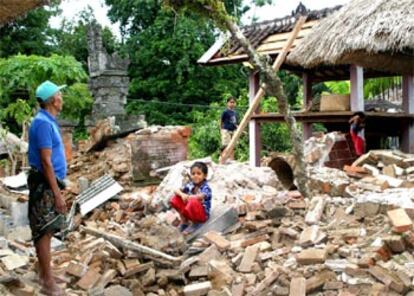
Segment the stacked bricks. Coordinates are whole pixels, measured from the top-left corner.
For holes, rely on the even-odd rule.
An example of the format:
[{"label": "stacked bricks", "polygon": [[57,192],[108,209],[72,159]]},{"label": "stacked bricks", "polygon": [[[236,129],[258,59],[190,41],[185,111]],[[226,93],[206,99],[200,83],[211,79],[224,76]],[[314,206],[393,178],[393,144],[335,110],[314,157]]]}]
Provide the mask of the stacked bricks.
[{"label": "stacked bricks", "polygon": [[131,141],[132,155],[133,178],[135,182],[142,184],[155,184],[159,183],[159,178],[152,175],[152,171],[154,170],[171,166],[181,161],[187,160],[188,148],[188,140],[191,133],[191,127],[179,126],[177,127],[164,127],[155,132],[147,132],[151,129],[145,129],[138,132]]},{"label": "stacked bricks", "polygon": [[350,134],[346,134],[346,140],[337,141],[334,145],[329,155],[329,160],[325,162],[325,166],[332,168],[342,169],[346,165],[351,165],[358,157],[356,154],[352,140]]}]

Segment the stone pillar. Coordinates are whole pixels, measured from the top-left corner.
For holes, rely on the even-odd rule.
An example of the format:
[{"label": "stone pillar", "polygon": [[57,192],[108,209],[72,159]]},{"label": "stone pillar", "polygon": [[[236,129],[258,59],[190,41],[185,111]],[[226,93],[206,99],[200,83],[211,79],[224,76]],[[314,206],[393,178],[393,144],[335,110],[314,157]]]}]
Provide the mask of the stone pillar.
[{"label": "stone pillar", "polygon": [[[404,75],[402,80],[403,94],[403,98],[402,107],[404,112],[408,114],[414,114],[414,75]],[[404,122],[402,133],[401,146],[401,150],[407,153],[414,153],[414,124],[412,119],[407,120],[409,121]]]},{"label": "stone pillar", "polygon": [[121,58],[117,53],[109,55],[103,45],[102,40],[102,30],[99,24],[94,23],[89,26],[88,33],[88,50],[89,54],[88,61],[88,65],[90,78],[89,83],[89,87],[94,99],[93,109],[90,120],[93,126],[97,120],[104,119],[110,116],[118,116],[122,117],[126,115],[125,107],[127,100],[129,81],[128,72],[129,60]]},{"label": "stone pillar", "polygon": [[[261,145],[260,124],[255,119],[251,119],[249,123],[249,162],[251,166],[256,166],[256,167],[260,166],[260,157]],[[253,102],[254,98],[260,87],[260,78],[258,72],[251,72],[249,79],[249,101],[250,105]],[[258,109],[256,112],[260,110]]]},{"label": "stone pillar", "polygon": [[[303,106],[306,111],[307,109],[311,107],[312,101],[312,78],[310,74],[308,73],[303,73],[302,77],[303,81],[303,93],[304,99]],[[309,139],[312,135],[312,123],[308,123],[304,122],[302,124],[303,128],[303,132],[304,140],[305,140]]]},{"label": "stone pillar", "polygon": [[364,82],[363,75],[363,68],[359,66],[354,65],[350,65],[350,78],[351,88],[350,101],[351,111],[355,112],[360,111],[364,111],[364,103],[363,82]]}]

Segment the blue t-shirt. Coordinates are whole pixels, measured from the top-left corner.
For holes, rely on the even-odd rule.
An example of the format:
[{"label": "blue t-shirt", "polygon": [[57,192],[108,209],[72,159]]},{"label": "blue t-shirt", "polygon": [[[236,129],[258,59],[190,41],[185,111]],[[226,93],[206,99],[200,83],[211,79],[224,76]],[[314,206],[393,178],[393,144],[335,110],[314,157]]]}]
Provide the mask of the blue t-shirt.
[{"label": "blue t-shirt", "polygon": [[191,182],[185,185],[184,189],[182,191],[187,194],[196,194],[201,193],[205,195],[203,202],[204,209],[207,216],[209,219],[211,206],[212,193],[211,189],[209,186],[207,181],[204,181],[199,187],[197,192],[194,192],[195,187],[195,183]]},{"label": "blue t-shirt", "polygon": [[227,109],[222,113],[221,120],[223,123],[223,127],[225,130],[232,131],[236,130],[237,126],[237,116],[235,111],[230,109]]},{"label": "blue t-shirt", "polygon": [[55,117],[54,117],[44,109],[40,109],[31,124],[29,131],[29,150],[28,152],[29,164],[43,173],[43,169],[41,161],[40,149],[48,148],[52,150],[51,157],[52,165],[56,176],[60,179],[65,179],[67,172],[67,167],[66,160],[62,138],[60,132],[60,130]]}]

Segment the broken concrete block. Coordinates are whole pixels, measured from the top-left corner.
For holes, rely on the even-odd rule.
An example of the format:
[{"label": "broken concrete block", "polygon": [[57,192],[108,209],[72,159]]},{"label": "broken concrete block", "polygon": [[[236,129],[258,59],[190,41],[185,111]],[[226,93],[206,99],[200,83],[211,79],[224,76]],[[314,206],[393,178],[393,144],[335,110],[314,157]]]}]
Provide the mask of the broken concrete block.
[{"label": "broken concrete block", "polygon": [[32,296],[36,295],[34,287],[27,285],[25,285],[21,287],[13,287],[11,290],[14,296]]},{"label": "broken concrete block", "polygon": [[374,166],[368,164],[364,164],[362,167],[369,173],[374,176],[376,176],[380,174],[380,171]]},{"label": "broken concrete block", "polygon": [[405,287],[403,282],[396,276],[389,272],[385,269],[379,266],[371,266],[369,270],[370,274],[378,280],[385,284],[387,286],[399,293],[403,293],[406,289],[408,287]]},{"label": "broken concrete block", "polygon": [[215,244],[221,251],[226,250],[230,247],[230,241],[226,240],[222,235],[215,231],[210,231],[205,234],[204,233],[204,238],[205,238],[211,243]]},{"label": "broken concrete block", "polygon": [[276,280],[278,278],[280,274],[278,271],[274,270],[271,271],[271,272],[267,274],[265,278],[261,281],[249,295],[261,295],[259,294],[263,292],[262,291],[271,286]]},{"label": "broken concrete block", "polygon": [[255,262],[258,253],[258,249],[259,250],[257,246],[250,246],[246,248],[244,255],[238,269],[241,272],[251,272],[253,263]]},{"label": "broken concrete block", "polygon": [[206,282],[197,283],[188,285],[184,287],[183,292],[185,296],[200,296],[205,295],[212,289],[212,285],[210,281],[206,281]]},{"label": "broken concrete block", "polygon": [[385,166],[382,171],[384,175],[394,178],[397,176],[396,173],[394,166],[395,165],[387,165],[389,166]]},{"label": "broken concrete block", "polygon": [[156,280],[155,274],[155,270],[152,268],[150,268],[142,278],[141,281],[143,286],[145,287],[150,286],[154,284]]},{"label": "broken concrete block", "polygon": [[91,269],[87,271],[77,283],[77,286],[86,291],[94,287],[95,285],[99,280],[101,276],[101,275],[98,271],[94,269]]},{"label": "broken concrete block", "polygon": [[26,256],[21,256],[17,254],[11,254],[0,259],[5,266],[7,271],[8,270],[13,270],[17,268],[25,266],[29,262],[29,258]]},{"label": "broken concrete block", "polygon": [[393,235],[385,237],[383,239],[388,248],[394,253],[401,253],[405,251],[406,247],[405,242],[403,237],[399,235]]},{"label": "broken concrete block", "polygon": [[207,232],[211,230],[218,232],[224,232],[228,228],[232,226],[238,222],[238,213],[236,209],[232,207],[224,207],[217,208],[219,207],[213,208],[211,215],[209,219],[202,227],[192,234],[188,236],[187,241],[191,241]]},{"label": "broken concrete block", "polygon": [[312,292],[316,290],[321,288],[326,282],[331,281],[336,279],[336,275],[335,272],[329,271],[324,270],[324,271],[317,273],[313,276],[307,279],[306,282],[306,291],[307,295]]},{"label": "broken concrete block", "polygon": [[322,216],[325,206],[326,202],[326,198],[323,196],[317,196],[313,197],[310,203],[310,206],[305,218],[305,222],[308,224],[315,224],[319,222]]},{"label": "broken concrete block", "polygon": [[384,175],[380,175],[382,174],[376,176],[376,178],[380,181],[386,181],[389,185],[390,187],[394,188],[398,188],[402,186],[404,182],[404,180],[399,179]]},{"label": "broken concrete block", "polygon": [[299,264],[307,265],[314,264],[324,263],[326,259],[327,255],[327,253],[325,249],[316,249],[312,248],[310,249],[306,249],[302,251],[297,255],[296,259]]},{"label": "broken concrete block", "polygon": [[207,277],[208,273],[208,266],[206,265],[196,265],[192,267],[188,277],[191,279],[196,279],[202,277]]},{"label": "broken concrete block", "polygon": [[267,234],[263,234],[258,236],[257,236],[247,239],[246,239],[240,243],[240,246],[243,248],[253,245],[254,245],[261,242],[269,240],[269,235]]},{"label": "broken concrete block", "polygon": [[88,268],[88,266],[79,262],[71,261],[66,269],[66,273],[80,278],[81,277],[87,272]]},{"label": "broken concrete block", "polygon": [[113,285],[104,290],[104,296],[131,296],[133,295],[132,292],[128,289],[119,285]]},{"label": "broken concrete block", "polygon": [[114,269],[110,269],[106,271],[99,280],[96,286],[101,288],[105,288],[116,276],[117,275],[117,271]]},{"label": "broken concrete block", "polygon": [[292,278],[290,285],[290,289],[289,296],[306,296],[306,279],[302,277],[298,277],[300,278]]},{"label": "broken concrete block", "polygon": [[10,208],[13,225],[18,226],[24,226],[29,225],[28,214],[27,216],[28,210],[28,202],[12,202],[11,204],[11,208]]},{"label": "broken concrete block", "polygon": [[393,231],[400,233],[405,232],[411,230],[413,225],[412,221],[404,209],[396,209],[394,210],[388,211],[387,214],[393,227]]},{"label": "broken concrete block", "polygon": [[300,235],[299,240],[299,244],[302,246],[307,246],[319,243],[321,241],[327,236],[319,230],[319,226],[315,225],[311,225],[313,226],[307,227],[305,228]]},{"label": "broken concrete block", "polygon": [[231,289],[232,296],[242,296],[244,295],[245,287],[245,283],[243,280],[241,283],[235,284],[232,285],[232,291]]},{"label": "broken concrete block", "polygon": [[216,245],[212,245],[209,247],[196,257],[193,257],[201,264],[208,264],[209,261],[217,259],[217,260],[222,258],[222,256],[218,249]]},{"label": "broken concrete block", "polygon": [[31,229],[29,225],[24,225],[26,226],[18,226],[12,229],[6,236],[8,240],[16,240],[18,239],[24,241],[31,241],[32,237],[32,234]]},{"label": "broken concrete block", "polygon": [[224,260],[213,260],[208,263],[209,268],[208,277],[212,284],[215,289],[221,289],[222,287],[231,285],[235,276],[234,272],[227,262]]}]

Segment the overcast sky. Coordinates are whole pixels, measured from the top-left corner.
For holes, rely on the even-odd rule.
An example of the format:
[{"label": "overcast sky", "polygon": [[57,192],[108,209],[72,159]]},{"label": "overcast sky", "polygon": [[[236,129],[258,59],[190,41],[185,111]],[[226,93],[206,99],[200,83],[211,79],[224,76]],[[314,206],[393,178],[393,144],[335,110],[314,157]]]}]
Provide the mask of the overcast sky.
[{"label": "overcast sky", "polygon": [[[112,24],[107,17],[107,13],[108,9],[105,4],[104,0],[91,0],[87,1],[81,0],[63,0],[60,6],[63,12],[61,16],[52,18],[50,22],[53,27],[59,27],[60,24],[63,18],[70,20],[76,19],[78,14],[89,5],[92,7],[96,19],[101,25],[110,27],[114,34],[119,37],[120,36],[119,29],[119,24]],[[252,8],[243,18],[243,22],[247,24],[251,22],[252,16],[260,20],[267,20],[282,17],[288,15],[297,7],[301,0],[276,0],[274,5],[270,6],[268,5],[261,8]],[[302,0],[302,3],[309,9],[321,9],[347,3],[350,0]],[[250,1],[246,0],[244,1],[248,2]]]}]

